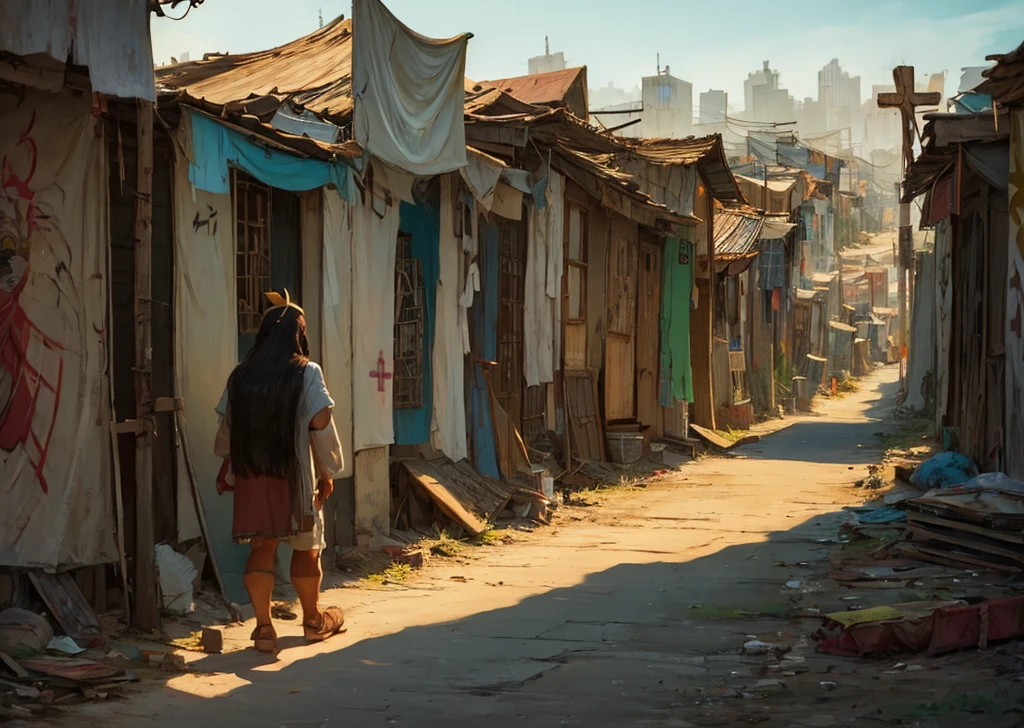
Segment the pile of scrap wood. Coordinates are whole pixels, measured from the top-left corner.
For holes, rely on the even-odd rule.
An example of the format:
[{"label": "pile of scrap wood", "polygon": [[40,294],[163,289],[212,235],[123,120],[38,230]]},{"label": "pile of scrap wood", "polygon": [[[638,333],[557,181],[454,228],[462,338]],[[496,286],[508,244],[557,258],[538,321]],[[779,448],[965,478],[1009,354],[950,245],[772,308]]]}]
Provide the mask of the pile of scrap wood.
[{"label": "pile of scrap wood", "polygon": [[1024,485],[999,473],[990,473],[974,478],[960,486],[932,490],[921,497],[907,501],[903,504],[907,511],[907,541],[900,547],[903,554],[934,563],[978,569],[988,569],[1019,574],[1024,568]]},{"label": "pile of scrap wood", "polygon": [[407,459],[396,463],[397,475],[392,478],[396,490],[392,498],[392,520],[395,527],[402,530],[426,530],[435,525],[450,523],[462,529],[467,535],[478,536],[488,530],[491,524],[508,508],[518,507],[532,515],[542,515],[552,504],[538,491],[518,485],[514,482],[497,480],[477,473],[467,461],[453,462],[445,457],[432,460],[420,459]]}]

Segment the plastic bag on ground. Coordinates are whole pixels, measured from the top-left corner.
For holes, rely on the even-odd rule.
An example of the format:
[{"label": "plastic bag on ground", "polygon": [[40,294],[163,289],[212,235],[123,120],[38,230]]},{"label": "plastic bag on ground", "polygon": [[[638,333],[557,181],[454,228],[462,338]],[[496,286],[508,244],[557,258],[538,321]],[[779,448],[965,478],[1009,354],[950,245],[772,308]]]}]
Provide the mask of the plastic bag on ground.
[{"label": "plastic bag on ground", "polygon": [[175,551],[166,544],[157,544],[156,549],[156,556],[163,609],[171,614],[184,615],[193,612],[195,608],[193,597],[193,583],[197,575],[197,570],[189,558]]},{"label": "plastic bag on ground", "polygon": [[962,454],[952,451],[947,451],[934,456],[920,465],[913,473],[910,480],[913,485],[927,490],[961,485],[978,475],[978,469],[970,458]]},{"label": "plastic bag on ground", "polygon": [[46,618],[34,612],[18,608],[11,608],[0,612],[0,650],[15,659],[28,658],[45,651],[53,636],[53,630]]}]

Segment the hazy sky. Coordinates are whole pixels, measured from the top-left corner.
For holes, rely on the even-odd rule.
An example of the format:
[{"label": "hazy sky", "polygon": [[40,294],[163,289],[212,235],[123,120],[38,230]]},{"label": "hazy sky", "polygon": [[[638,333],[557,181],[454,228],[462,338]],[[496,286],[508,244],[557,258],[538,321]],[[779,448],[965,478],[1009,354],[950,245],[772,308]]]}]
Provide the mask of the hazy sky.
[{"label": "hazy sky", "polygon": [[[782,83],[797,99],[817,95],[817,70],[837,56],[846,71],[862,77],[862,93],[866,99],[873,84],[890,83],[893,65],[914,64],[918,75],[947,71],[947,94],[955,92],[962,66],[983,65],[987,54],[1008,52],[1024,41],[1024,0],[848,0],[844,2],[792,2],[680,0],[520,0],[514,3],[494,0],[386,0],[386,4],[405,24],[426,35],[444,38],[466,30],[475,34],[468,47],[467,76],[479,80],[526,74],[528,57],[544,53],[544,35],[550,36],[552,52],[564,51],[569,65],[587,65],[590,87],[614,84],[629,89],[656,71],[656,53],[675,75],[692,83],[695,93],[712,88],[728,90],[731,105],[742,106],[743,80],[766,60],[781,73]],[[194,60],[209,51],[238,53],[274,47],[317,29],[320,11],[326,22],[340,14],[351,17],[351,0],[207,0],[180,22],[154,17],[153,39],[156,62],[163,63],[187,50]]]}]

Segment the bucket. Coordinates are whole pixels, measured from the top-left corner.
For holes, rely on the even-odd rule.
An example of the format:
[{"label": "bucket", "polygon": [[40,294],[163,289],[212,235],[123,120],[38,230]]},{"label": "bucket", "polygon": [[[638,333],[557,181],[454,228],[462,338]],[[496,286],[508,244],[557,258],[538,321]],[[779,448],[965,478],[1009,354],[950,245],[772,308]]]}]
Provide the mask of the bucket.
[{"label": "bucket", "polygon": [[531,465],[532,477],[535,488],[537,492],[543,492],[543,481],[546,469],[543,465]]},{"label": "bucket", "polygon": [[619,464],[628,464],[636,462],[642,458],[644,438],[642,434],[627,432],[607,432],[606,438],[612,461]]}]

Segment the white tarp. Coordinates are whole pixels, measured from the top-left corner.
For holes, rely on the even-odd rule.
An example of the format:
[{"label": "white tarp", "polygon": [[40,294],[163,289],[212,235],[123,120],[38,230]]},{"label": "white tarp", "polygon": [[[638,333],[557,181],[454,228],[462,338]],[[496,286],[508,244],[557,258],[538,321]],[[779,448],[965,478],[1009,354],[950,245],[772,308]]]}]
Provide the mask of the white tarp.
[{"label": "white tarp", "polygon": [[122,98],[140,98],[155,102],[156,97],[147,0],[5,0],[0,5],[0,50],[23,56],[44,54],[63,64],[71,54],[74,64],[88,67],[93,91]]},{"label": "white tarp", "polygon": [[434,340],[432,356],[433,414],[431,437],[432,446],[456,462],[468,456],[465,398],[464,363],[459,316],[460,280],[460,265],[462,242],[455,234],[454,217],[456,210],[456,188],[458,177],[447,175],[440,178],[440,212],[439,273],[437,285]]},{"label": "white tarp", "polygon": [[562,318],[561,291],[564,262],[563,257],[564,242],[565,178],[560,174],[549,168],[546,194],[548,215],[548,230],[546,294],[553,302],[554,316],[554,326],[553,369],[559,371],[562,355]]},{"label": "white tarp", "polygon": [[[188,447],[209,529],[210,548],[224,579],[228,597],[242,604],[248,601],[242,578],[249,549],[232,541],[233,498],[231,494],[217,495],[216,480],[222,461],[213,450],[219,423],[215,409],[238,358],[238,348],[234,229],[231,196],[195,190],[189,182],[188,155],[191,148],[191,130],[187,115],[183,115],[179,138],[186,155],[176,157],[174,174],[175,254],[175,370],[178,394],[184,398],[184,422]],[[179,460],[179,520],[185,516],[185,509],[192,509],[192,499],[183,497],[190,489],[184,464]]]},{"label": "white tarp", "polygon": [[464,72],[468,34],[442,40],[426,38],[406,27],[378,0],[353,0],[353,67],[354,127],[356,140],[369,153],[402,169],[421,176],[429,176],[455,170],[466,165],[464,118]]},{"label": "white tarp", "polygon": [[468,150],[467,165],[460,170],[461,175],[476,199],[485,204],[486,209],[490,209],[490,201],[500,178],[507,165],[500,160],[470,147]]},{"label": "white tarp", "polygon": [[524,376],[528,387],[553,381],[553,331],[554,319],[552,303],[546,294],[546,282],[548,247],[548,208],[537,210],[534,204],[528,207],[528,233],[526,257],[524,304]]},{"label": "white tarp", "polygon": [[0,95],[0,505],[0,564],[25,567],[77,566],[116,561],[111,483],[109,417],[111,406],[106,370],[108,337],[107,182],[103,136],[97,135],[88,96],[29,92],[21,102],[14,95]]},{"label": "white tarp", "polygon": [[367,190],[365,201],[350,208],[349,213],[352,217],[352,292],[353,350],[352,378],[354,430],[354,451],[392,444],[394,438],[392,406],[393,400],[394,307],[396,243],[399,223],[398,204],[386,205],[378,193]]},{"label": "white tarp", "polygon": [[1009,476],[1020,479],[1024,478],[1024,112],[1015,109],[1010,115],[1009,203],[1008,278],[1008,294],[1006,318],[1006,358],[1007,418],[1005,430],[1006,456],[1006,471]]},{"label": "white tarp", "polygon": [[327,388],[335,402],[333,413],[335,424],[344,455],[344,469],[340,477],[351,477],[354,473],[352,400],[352,233],[348,203],[333,190],[323,189],[323,301],[321,349],[322,365]]},{"label": "white tarp", "polygon": [[534,204],[528,208],[528,233],[524,307],[524,376],[529,387],[553,381],[553,372],[559,368],[560,350],[560,321],[564,207],[564,180],[557,173],[549,172],[545,195],[545,204],[539,211]]}]

